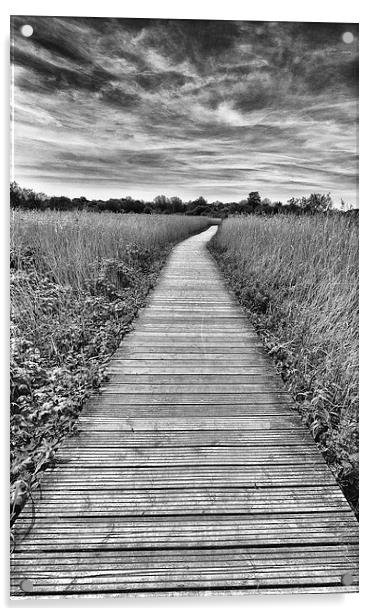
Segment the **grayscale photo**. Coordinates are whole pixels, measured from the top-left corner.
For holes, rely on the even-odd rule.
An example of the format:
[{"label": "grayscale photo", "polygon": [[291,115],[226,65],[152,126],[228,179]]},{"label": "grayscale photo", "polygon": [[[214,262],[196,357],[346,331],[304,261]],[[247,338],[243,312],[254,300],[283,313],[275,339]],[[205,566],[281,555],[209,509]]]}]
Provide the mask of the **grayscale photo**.
[{"label": "grayscale photo", "polygon": [[358,23],[137,18],[13,15],[10,20],[11,131],[10,164],[10,599],[105,598],[358,593],[358,285],[359,212],[358,191]]}]

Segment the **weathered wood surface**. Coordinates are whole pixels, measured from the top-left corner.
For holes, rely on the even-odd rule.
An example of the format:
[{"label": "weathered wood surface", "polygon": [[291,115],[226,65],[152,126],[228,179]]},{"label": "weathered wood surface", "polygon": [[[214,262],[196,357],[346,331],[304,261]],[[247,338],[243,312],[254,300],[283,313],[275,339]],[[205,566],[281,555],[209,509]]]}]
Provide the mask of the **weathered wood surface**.
[{"label": "weathered wood surface", "polygon": [[66,440],[59,450],[56,468],[45,472],[36,501],[29,501],[14,526],[15,542],[11,571],[11,592],[13,597],[124,595],[128,594],[223,593],[345,592],[358,590],[358,525],[353,514],[310,435],[301,422],[257,335],[224,285],[205,245],[215,231],[214,227],[176,247],[146,308],[114,355],[109,368],[111,378],[98,395],[92,397],[83,410],[76,435]]}]

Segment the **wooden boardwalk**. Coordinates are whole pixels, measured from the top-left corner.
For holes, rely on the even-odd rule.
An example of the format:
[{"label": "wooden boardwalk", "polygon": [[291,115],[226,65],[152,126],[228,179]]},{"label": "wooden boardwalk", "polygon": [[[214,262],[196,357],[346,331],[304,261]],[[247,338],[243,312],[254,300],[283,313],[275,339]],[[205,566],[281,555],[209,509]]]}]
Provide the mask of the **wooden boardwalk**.
[{"label": "wooden boardwalk", "polygon": [[16,548],[12,557],[11,596],[122,596],[130,594],[230,593],[343,592],[358,590],[358,526],[354,516],[307,430],[303,427],[262,345],[234,298],[229,294],[205,245],[217,228],[213,227],[175,247],[158,284],[142,314],[113,357],[110,366],[111,381],[83,408],[78,435],[65,440],[58,453],[59,465],[44,474],[40,496],[35,504],[29,501],[15,525]]}]

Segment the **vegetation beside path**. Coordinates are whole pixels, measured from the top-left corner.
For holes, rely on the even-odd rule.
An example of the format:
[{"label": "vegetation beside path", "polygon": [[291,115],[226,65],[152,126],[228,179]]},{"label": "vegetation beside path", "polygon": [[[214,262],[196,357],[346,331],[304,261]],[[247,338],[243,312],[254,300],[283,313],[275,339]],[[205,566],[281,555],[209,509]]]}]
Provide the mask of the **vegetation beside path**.
[{"label": "vegetation beside path", "polygon": [[53,462],[56,448],[65,434],[71,431],[85,399],[105,379],[105,365],[120,342],[156,280],[170,250],[178,242],[209,227],[212,221],[197,217],[104,213],[12,210],[11,216],[11,512],[13,517],[19,512],[28,496],[38,483],[39,473]]},{"label": "vegetation beside path", "polygon": [[209,247],[234,292],[264,341],[295,401],[297,407],[354,510],[358,512],[358,218],[324,215],[306,216],[283,215],[274,217],[251,216],[226,219],[210,242]]}]

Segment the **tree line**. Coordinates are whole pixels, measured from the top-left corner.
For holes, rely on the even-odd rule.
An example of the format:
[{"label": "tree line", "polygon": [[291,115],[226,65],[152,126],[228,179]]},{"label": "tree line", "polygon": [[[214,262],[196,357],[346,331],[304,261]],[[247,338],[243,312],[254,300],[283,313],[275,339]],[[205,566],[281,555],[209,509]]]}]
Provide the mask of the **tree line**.
[{"label": "tree line", "polygon": [[[282,213],[308,214],[325,213],[333,210],[333,203],[330,194],[312,193],[309,197],[291,198],[287,202],[273,201],[267,198],[262,199],[257,191],[250,192],[247,198],[240,201],[225,202],[219,201],[209,202],[201,196],[194,200],[184,201],[178,197],[157,196],[151,201],[135,199],[130,196],[122,198],[112,198],[105,200],[89,200],[84,196],[71,199],[65,196],[48,196],[30,189],[20,187],[17,182],[10,182],[10,204],[12,208],[45,210],[46,209],[65,211],[71,210],[104,211],[123,213],[168,214],[182,214],[225,218],[232,215],[241,214],[261,214],[270,215]],[[359,211],[341,200],[341,211],[356,213]]]}]

